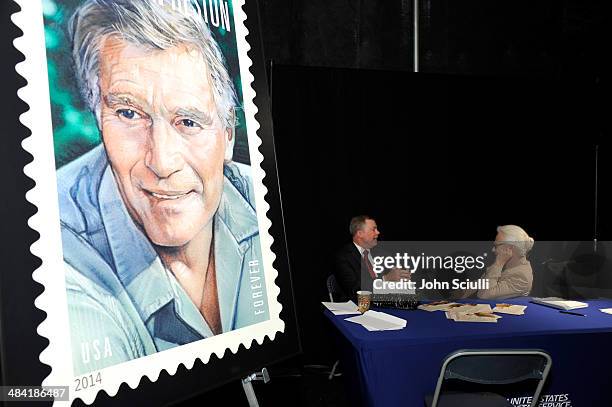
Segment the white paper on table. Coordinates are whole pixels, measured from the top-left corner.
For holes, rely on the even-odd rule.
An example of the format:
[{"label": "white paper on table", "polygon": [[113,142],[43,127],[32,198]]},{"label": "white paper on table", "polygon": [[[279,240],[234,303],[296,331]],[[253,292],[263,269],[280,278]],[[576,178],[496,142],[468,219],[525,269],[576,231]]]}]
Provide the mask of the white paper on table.
[{"label": "white paper on table", "polygon": [[604,313],[611,314],[612,316],[612,308],[607,308],[605,309],[601,309],[599,310]]},{"label": "white paper on table", "polygon": [[585,308],[590,304],[578,301],[565,300],[561,298],[555,297],[540,298],[534,297],[531,302],[537,303],[543,305],[551,306],[556,308],[566,310],[566,311],[571,310]]},{"label": "white paper on table", "polygon": [[342,315],[359,314],[358,308],[356,304],[352,301],[345,302],[322,302],[323,305],[329,310],[336,315]]},{"label": "white paper on table", "polygon": [[363,315],[358,316],[345,319],[347,321],[359,324],[369,329],[380,330],[386,330],[394,328],[403,328],[402,326],[382,320],[363,314]]},{"label": "white paper on table", "polygon": [[407,321],[401,318],[382,312],[370,310],[363,314],[369,317],[373,317],[393,324],[397,324],[397,327],[391,327],[384,329],[379,329],[367,324],[361,324],[370,331],[387,330],[398,330],[402,329],[407,325]]},{"label": "white paper on table", "polygon": [[407,322],[405,319],[398,317],[382,312],[372,310],[368,310],[364,315],[366,315],[392,323],[402,327],[405,327]]},{"label": "white paper on table", "polygon": [[493,308],[493,312],[494,312],[513,315],[524,315],[525,312],[524,312],[527,307],[527,306],[520,305],[502,304],[496,304],[496,308]]},{"label": "white paper on table", "polygon": [[404,328],[406,325],[406,320],[381,312],[371,310],[361,315],[345,319],[347,321],[359,324],[370,330],[396,330]]}]

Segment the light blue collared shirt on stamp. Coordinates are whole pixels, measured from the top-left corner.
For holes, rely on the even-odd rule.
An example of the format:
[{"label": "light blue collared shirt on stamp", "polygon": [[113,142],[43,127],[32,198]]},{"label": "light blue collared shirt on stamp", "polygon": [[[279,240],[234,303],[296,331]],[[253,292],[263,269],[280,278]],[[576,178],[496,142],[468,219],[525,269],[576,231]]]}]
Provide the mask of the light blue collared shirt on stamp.
[{"label": "light blue collared shirt on stamp", "polygon": [[[73,361],[76,376],[212,336],[211,329],[172,273],[165,268],[150,242],[130,217],[121,197],[102,144],[57,171],[63,251],[66,268],[66,282]],[[247,166],[231,163],[224,166],[224,186],[220,204],[214,219],[214,244],[217,285],[222,327],[224,333],[269,319],[258,226],[251,184]]]}]

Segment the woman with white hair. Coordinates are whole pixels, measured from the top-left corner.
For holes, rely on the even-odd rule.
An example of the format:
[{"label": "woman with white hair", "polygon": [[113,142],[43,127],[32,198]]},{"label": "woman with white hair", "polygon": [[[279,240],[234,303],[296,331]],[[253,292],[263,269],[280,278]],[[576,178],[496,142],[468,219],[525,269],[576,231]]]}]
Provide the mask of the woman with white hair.
[{"label": "woman with white hair", "polygon": [[528,296],[531,290],[533,281],[533,272],[529,261],[525,257],[533,247],[534,241],[521,227],[514,225],[505,225],[497,228],[497,233],[494,244],[494,251],[496,255],[495,261],[487,270],[482,278],[489,280],[489,288],[476,291],[477,297],[484,299],[500,299],[523,296]]},{"label": "woman with white hair", "polygon": [[450,296],[457,299],[477,296],[482,299],[502,299],[529,295],[532,287],[533,279],[532,267],[526,257],[535,242],[520,226],[512,225],[498,226],[493,250],[496,256],[494,263],[488,267],[484,275],[479,278],[489,281],[486,289],[465,289],[453,291]]}]

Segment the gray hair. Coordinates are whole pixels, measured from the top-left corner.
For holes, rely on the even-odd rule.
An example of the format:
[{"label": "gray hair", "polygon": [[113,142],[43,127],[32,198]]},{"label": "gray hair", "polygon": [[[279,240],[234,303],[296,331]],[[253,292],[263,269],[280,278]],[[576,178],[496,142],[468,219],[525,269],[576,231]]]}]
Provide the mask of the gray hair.
[{"label": "gray hair", "polygon": [[183,3],[189,7],[175,9],[175,1],[167,0],[87,0],[74,13],[69,24],[69,35],[72,41],[72,53],[75,65],[77,78],[82,95],[100,125],[99,52],[104,38],[115,35],[128,42],[154,50],[165,50],[181,44],[191,45],[200,51],[209,70],[214,99],[220,119],[227,128],[233,128],[235,123],[234,109],[237,103],[235,91],[221,51],[210,31],[191,0]]},{"label": "gray hair", "polygon": [[351,219],[349,227],[350,234],[354,237],[357,232],[358,231],[362,229],[365,225],[367,220],[372,218],[366,215],[359,215],[361,216],[356,216]]},{"label": "gray hair", "polygon": [[534,244],[534,239],[529,236],[521,227],[514,225],[506,225],[497,227],[497,232],[504,234],[504,242],[508,243],[518,249],[520,255],[525,257],[532,248]]}]

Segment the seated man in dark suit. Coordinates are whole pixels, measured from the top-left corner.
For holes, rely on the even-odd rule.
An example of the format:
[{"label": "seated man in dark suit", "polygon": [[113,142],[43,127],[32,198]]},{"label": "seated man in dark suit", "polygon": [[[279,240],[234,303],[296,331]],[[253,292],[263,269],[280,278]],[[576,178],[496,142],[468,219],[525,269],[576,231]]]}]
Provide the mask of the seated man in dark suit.
[{"label": "seated man in dark suit", "polygon": [[[351,218],[349,229],[352,236],[352,241],[341,248],[336,254],[334,264],[334,274],[341,290],[341,302],[350,299],[355,300],[357,291],[362,289],[372,291],[372,281],[377,277],[373,267],[374,261],[372,251],[378,243],[379,232],[375,220],[365,215]],[[410,279],[411,273],[405,270],[397,269],[392,269],[382,272],[382,278],[387,281],[398,281],[402,279]]]}]

